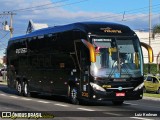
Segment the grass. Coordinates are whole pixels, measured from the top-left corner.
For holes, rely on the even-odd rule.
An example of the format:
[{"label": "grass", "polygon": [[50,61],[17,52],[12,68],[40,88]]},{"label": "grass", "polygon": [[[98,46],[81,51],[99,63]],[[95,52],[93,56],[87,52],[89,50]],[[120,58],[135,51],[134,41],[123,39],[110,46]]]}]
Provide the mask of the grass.
[{"label": "grass", "polygon": [[143,95],[146,97],[151,97],[160,98],[160,94],[150,93],[144,93]]}]

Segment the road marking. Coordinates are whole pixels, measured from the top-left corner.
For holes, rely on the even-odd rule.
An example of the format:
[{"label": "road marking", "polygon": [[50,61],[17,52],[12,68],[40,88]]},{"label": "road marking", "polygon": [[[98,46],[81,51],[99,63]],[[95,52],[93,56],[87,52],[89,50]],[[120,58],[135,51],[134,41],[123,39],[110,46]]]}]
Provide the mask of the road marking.
[{"label": "road marking", "polygon": [[0,95],[4,96],[8,96],[4,94],[0,94]]},{"label": "road marking", "polygon": [[102,112],[105,114],[117,116],[122,116],[122,114],[118,114],[109,112]]},{"label": "road marking", "polygon": [[25,98],[20,98],[23,100],[25,100],[28,101],[33,99]]},{"label": "road marking", "polygon": [[42,101],[38,101],[36,102],[45,103],[49,103],[51,102]]},{"label": "road marking", "polygon": [[80,110],[91,111],[95,111],[95,110],[83,108],[76,108]]},{"label": "road marking", "polygon": [[6,107],[2,107],[3,111],[6,109],[9,110],[12,108]]},{"label": "road marking", "polygon": [[70,107],[68,105],[60,104],[53,104],[55,105],[65,107]]},{"label": "road marking", "polygon": [[128,103],[129,102],[124,102],[124,104],[131,105],[137,105],[139,104]]},{"label": "road marking", "polygon": [[129,117],[133,119],[144,120],[155,120],[153,119],[143,118],[139,117]]},{"label": "road marking", "polygon": [[[140,104],[136,104],[125,102],[123,103],[125,104],[132,105],[143,106],[141,107],[146,107],[146,105]],[[154,108],[155,110],[155,108],[159,108],[159,106],[151,106],[147,105],[147,107]],[[148,109],[149,109],[150,108],[148,108]]]},{"label": "road marking", "polygon": [[13,98],[19,98],[16,96],[9,96]]}]

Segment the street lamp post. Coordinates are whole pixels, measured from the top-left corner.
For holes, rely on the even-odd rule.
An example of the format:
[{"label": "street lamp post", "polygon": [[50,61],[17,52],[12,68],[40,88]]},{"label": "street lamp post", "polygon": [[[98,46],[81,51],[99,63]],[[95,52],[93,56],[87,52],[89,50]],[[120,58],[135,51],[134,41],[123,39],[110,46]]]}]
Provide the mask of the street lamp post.
[{"label": "street lamp post", "polygon": [[[151,47],[151,37],[152,36],[151,33],[152,35],[151,31],[152,33],[151,28],[151,14],[152,16],[151,12],[151,8],[152,0],[149,0],[149,44]],[[150,62],[148,65],[148,73],[150,73]]]}]

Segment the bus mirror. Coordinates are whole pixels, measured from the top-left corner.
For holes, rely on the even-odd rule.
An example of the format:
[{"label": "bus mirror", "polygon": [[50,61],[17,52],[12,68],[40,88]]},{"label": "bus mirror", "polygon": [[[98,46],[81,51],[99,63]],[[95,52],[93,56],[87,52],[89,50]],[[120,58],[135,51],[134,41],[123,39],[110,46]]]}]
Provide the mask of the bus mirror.
[{"label": "bus mirror", "polygon": [[82,43],[86,45],[85,46],[89,49],[90,55],[90,61],[94,63],[95,61],[96,63],[96,58],[95,49],[93,45],[87,41],[83,39],[80,41],[84,42]]},{"label": "bus mirror", "polygon": [[148,59],[149,63],[152,63],[154,60],[153,50],[152,50],[151,46],[148,45],[148,44],[141,42],[141,46],[142,46],[147,49],[148,53]]}]

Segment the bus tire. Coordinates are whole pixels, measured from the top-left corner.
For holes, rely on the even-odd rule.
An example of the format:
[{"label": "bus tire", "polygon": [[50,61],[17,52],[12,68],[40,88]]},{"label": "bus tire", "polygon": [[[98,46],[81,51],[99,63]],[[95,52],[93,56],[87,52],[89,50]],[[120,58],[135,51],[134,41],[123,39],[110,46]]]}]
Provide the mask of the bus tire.
[{"label": "bus tire", "polygon": [[25,97],[29,97],[30,96],[30,92],[28,88],[29,88],[28,85],[28,83],[26,82],[24,82],[24,95]]},{"label": "bus tire", "polygon": [[18,82],[17,87],[18,95],[22,96],[23,94],[23,89],[22,91],[23,86],[22,88],[22,83],[20,82]]},{"label": "bus tire", "polygon": [[78,94],[78,91],[76,87],[71,87],[70,92],[70,97],[69,95],[71,103],[74,104],[79,104],[79,102],[77,98]]},{"label": "bus tire", "polygon": [[121,101],[113,101],[111,102],[115,105],[122,105],[124,101],[123,100]]}]

